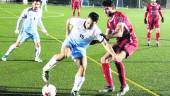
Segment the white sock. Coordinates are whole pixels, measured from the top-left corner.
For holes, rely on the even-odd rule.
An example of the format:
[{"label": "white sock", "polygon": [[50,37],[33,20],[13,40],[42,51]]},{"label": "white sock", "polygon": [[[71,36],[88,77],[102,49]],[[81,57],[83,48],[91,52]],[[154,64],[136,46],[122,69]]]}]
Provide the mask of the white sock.
[{"label": "white sock", "polygon": [[83,77],[76,75],[75,78],[74,85],[72,89],[72,91],[79,91],[85,80],[85,77]]},{"label": "white sock", "polygon": [[37,47],[36,49],[35,47],[35,57],[38,58],[40,57],[41,49],[41,47]]},{"label": "white sock", "polygon": [[82,81],[80,82],[78,88],[78,92],[80,90],[85,80],[85,77],[82,77]]},{"label": "white sock", "polygon": [[52,69],[57,63],[58,61],[57,62],[55,57],[52,57],[50,61],[43,67],[43,71],[48,71]]},{"label": "white sock", "polygon": [[16,44],[12,44],[9,48],[7,52],[6,51],[5,56],[9,56],[10,53],[16,48]]}]

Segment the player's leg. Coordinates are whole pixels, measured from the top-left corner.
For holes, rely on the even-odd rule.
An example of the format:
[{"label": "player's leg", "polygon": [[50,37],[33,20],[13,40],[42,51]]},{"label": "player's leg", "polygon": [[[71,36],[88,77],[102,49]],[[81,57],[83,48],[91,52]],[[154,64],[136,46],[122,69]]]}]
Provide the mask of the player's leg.
[{"label": "player's leg", "polygon": [[117,95],[120,96],[125,95],[125,94],[129,89],[129,87],[126,81],[126,77],[125,72],[124,63],[122,61],[125,57],[126,59],[126,52],[124,51],[122,51],[118,54],[117,55],[119,59],[119,61],[115,61],[115,64],[117,69],[119,80],[121,85],[120,92],[119,91]]},{"label": "player's leg", "polygon": [[38,62],[42,62],[42,59],[40,57],[41,51],[41,47],[40,42],[34,42],[35,48],[35,61]]},{"label": "player's leg", "polygon": [[76,59],[75,60],[76,65],[77,63],[78,69],[78,70],[75,76],[75,78],[72,90],[71,92],[72,96],[79,96],[79,93],[78,93],[83,84],[85,80],[85,73],[87,65],[87,57],[86,56]]},{"label": "player's leg", "polygon": [[34,41],[35,51],[35,59],[33,59],[37,62],[42,62],[41,57],[40,59],[41,49],[40,38],[38,33],[34,34],[30,34],[31,39]]},{"label": "player's leg", "polygon": [[148,18],[147,31],[148,31],[147,34],[147,46],[150,46],[151,41],[151,37],[152,33],[151,35],[153,27],[153,22],[152,18]]},{"label": "player's leg", "polygon": [[151,32],[152,34],[151,24],[149,22],[147,26],[147,32],[148,30],[147,35],[147,46],[150,46],[151,40]]},{"label": "player's leg", "polygon": [[119,91],[118,96],[121,96],[126,94],[127,91],[128,93],[129,87],[126,81],[126,77],[125,72],[124,63],[122,62],[124,58],[128,58],[127,57],[132,55],[136,50],[138,46],[138,43],[135,39],[134,42],[129,44],[126,44],[125,49],[124,47],[124,51],[123,49],[119,54],[117,54],[119,61],[115,61],[115,64],[118,71],[118,74],[121,86],[120,93]]},{"label": "player's leg", "polygon": [[147,35],[147,46],[150,46],[151,40],[151,35],[152,31],[150,30],[148,30]]},{"label": "player's leg", "polygon": [[28,38],[30,37],[24,33],[22,33],[20,34],[19,35],[15,43],[12,44],[7,51],[3,56],[1,59],[3,60],[1,61],[6,61],[7,57],[18,47]]},{"label": "player's leg", "polygon": [[156,46],[159,47],[160,41],[160,28],[156,28]]},{"label": "player's leg", "polygon": [[75,13],[76,9],[74,7],[74,5],[72,11],[73,9],[72,13],[72,16],[75,16]]},{"label": "player's leg", "polygon": [[44,81],[44,82],[48,83],[49,77],[48,75],[50,70],[60,61],[64,59],[64,58],[68,56],[68,53],[70,53],[70,48],[68,47],[63,47],[62,46],[61,51],[59,54],[55,54],[50,60],[43,68],[43,72],[42,77]]},{"label": "player's leg", "polygon": [[80,8],[76,9],[78,10],[78,17],[80,17]]},{"label": "player's leg", "polygon": [[112,58],[110,54],[108,53],[106,53],[101,59],[102,69],[104,76],[104,77],[106,81],[107,85],[104,89],[98,91],[102,93],[110,92],[114,91],[115,87],[114,89],[114,84],[113,83],[111,70],[110,65],[111,58]]},{"label": "player's leg", "polygon": [[160,38],[160,23],[158,18],[155,22],[156,34],[156,46],[159,47],[159,46],[160,42],[159,44]]}]

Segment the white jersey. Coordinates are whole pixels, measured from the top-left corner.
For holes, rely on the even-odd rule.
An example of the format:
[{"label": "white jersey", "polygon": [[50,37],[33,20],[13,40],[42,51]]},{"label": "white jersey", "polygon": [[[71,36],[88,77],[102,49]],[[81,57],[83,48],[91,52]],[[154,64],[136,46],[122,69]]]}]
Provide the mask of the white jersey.
[{"label": "white jersey", "polygon": [[70,24],[74,26],[73,27],[67,39],[73,44],[79,47],[83,47],[84,48],[88,47],[88,46],[92,40],[99,40],[101,43],[102,41],[104,38],[104,37],[100,35],[102,33],[98,26],[97,26],[95,23],[91,29],[85,29],[84,27],[85,19],[75,18],[71,18],[70,20]]},{"label": "white jersey", "polygon": [[19,29],[20,23],[22,20],[21,31],[22,32],[26,32],[32,34],[36,33],[37,31],[37,27],[39,26],[44,33],[47,32],[43,24],[41,19],[42,15],[42,12],[39,8],[37,12],[36,10],[36,12],[31,9],[33,8],[27,8],[25,9],[24,10],[20,16],[17,22],[16,30],[17,29]]},{"label": "white jersey", "polygon": [[47,0],[41,0],[42,3],[47,3],[49,1]]}]

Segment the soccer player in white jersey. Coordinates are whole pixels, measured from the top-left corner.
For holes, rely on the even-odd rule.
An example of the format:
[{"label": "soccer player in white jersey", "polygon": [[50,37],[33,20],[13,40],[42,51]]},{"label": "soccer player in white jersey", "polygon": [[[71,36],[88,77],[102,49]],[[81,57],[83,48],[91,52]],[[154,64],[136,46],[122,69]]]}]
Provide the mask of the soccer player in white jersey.
[{"label": "soccer player in white jersey", "polygon": [[[24,9],[24,10],[20,16],[17,22],[17,24],[16,28],[15,33],[19,34],[17,39],[16,42],[11,45],[8,50],[4,55],[2,58],[2,61],[6,61],[7,58],[12,51],[18,47],[25,41],[28,39],[32,39],[34,41],[35,47],[35,61],[40,62],[42,62],[41,58],[40,60],[41,47],[40,42],[40,38],[37,30],[37,26],[39,26],[41,28],[42,32],[44,32],[48,37],[48,33],[45,28],[42,22],[41,17],[42,13],[41,15],[40,5],[40,1],[38,0],[34,0],[32,4],[32,6],[33,7],[29,8]],[[21,26],[21,30],[20,28]]]},{"label": "soccer player in white jersey", "polygon": [[44,7],[46,12],[47,10],[47,6],[48,0],[41,0],[42,4],[41,5],[42,12],[43,10]]},{"label": "soccer player in white jersey", "polygon": [[101,34],[102,34],[101,30],[99,28],[96,23],[97,23],[99,16],[97,13],[93,12],[92,12],[88,15],[87,19],[75,18],[70,18],[67,22],[66,29],[67,27],[66,38],[63,43],[61,49],[60,53],[54,55],[51,59],[43,68],[43,72],[42,77],[45,83],[49,84],[48,79],[49,81],[49,71],[57,64],[65,58],[69,56],[72,56],[72,58],[77,65],[78,65],[78,69],[76,74],[74,84],[71,93],[72,96],[79,96],[79,91],[82,85],[85,80],[85,74],[87,63],[86,49],[93,40],[99,40],[107,51],[113,56],[113,59],[117,59],[117,58],[112,48]]}]

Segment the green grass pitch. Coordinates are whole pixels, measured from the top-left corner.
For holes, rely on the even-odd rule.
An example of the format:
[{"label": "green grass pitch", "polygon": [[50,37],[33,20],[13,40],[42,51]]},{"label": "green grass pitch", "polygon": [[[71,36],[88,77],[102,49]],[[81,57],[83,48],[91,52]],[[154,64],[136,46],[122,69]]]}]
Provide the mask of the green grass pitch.
[{"label": "green grass pitch", "polygon": [[[170,37],[170,14],[169,10],[163,10],[165,19],[165,23],[161,25],[161,39],[159,48],[155,47],[155,32],[153,32],[152,37],[152,45],[149,49],[146,45],[146,40],[145,38],[147,30],[143,22],[144,9],[118,9],[124,12],[129,18],[135,28],[136,33],[139,40],[139,47],[135,54],[134,54],[126,60],[123,61],[125,62],[126,74],[128,79],[128,83],[130,87],[130,91],[125,96],[157,96],[151,93],[152,92],[162,96],[170,96]],[[4,96],[3,93],[9,93],[13,94],[16,92],[23,93],[29,94],[40,95],[41,89],[44,84],[41,78],[41,74],[42,68],[54,54],[60,51],[61,43],[54,39],[50,37],[46,37],[42,32],[38,32],[40,33],[42,49],[42,58],[45,62],[41,63],[34,62],[34,45],[32,41],[25,42],[21,47],[15,50],[9,57],[7,62],[0,61],[0,96]],[[17,36],[14,32],[16,24],[17,19],[20,14],[24,8],[29,7],[24,5],[12,4],[0,4],[0,58],[4,54],[10,45],[15,41]],[[48,11],[43,14],[43,21],[45,26],[50,34],[59,40],[63,41],[65,37],[65,24],[66,20],[70,17],[71,13],[71,6],[48,6]],[[76,72],[76,66],[70,58],[69,58],[58,64],[55,68],[51,70],[50,75],[50,82],[57,87],[59,96],[69,96],[69,94],[73,84],[74,76]],[[84,96],[115,96],[116,92],[109,94],[103,95],[98,93],[97,90],[103,88],[105,84],[102,73],[100,65],[88,59],[88,65],[86,75],[86,80],[82,88],[80,93]],[[89,12],[94,11],[100,14],[99,25],[103,32],[105,32],[107,18],[104,14],[102,8],[96,8],[86,7],[81,9],[81,17],[86,17]],[[100,58],[104,53],[105,51],[101,45],[97,45],[95,46],[90,46],[87,50],[87,55],[92,58],[98,62],[100,62]],[[116,91],[118,91],[120,86],[117,75],[113,73],[114,84],[115,82]],[[116,71],[114,64],[112,62],[112,70]],[[139,87],[138,84],[144,87],[143,89]],[[150,90],[149,92],[144,89]],[[137,84],[132,83],[136,82]]]}]

